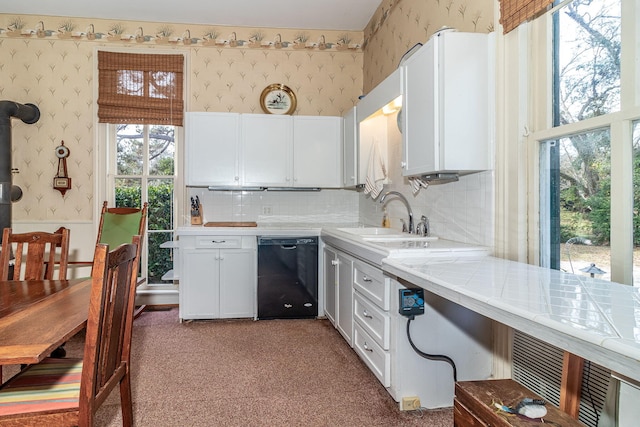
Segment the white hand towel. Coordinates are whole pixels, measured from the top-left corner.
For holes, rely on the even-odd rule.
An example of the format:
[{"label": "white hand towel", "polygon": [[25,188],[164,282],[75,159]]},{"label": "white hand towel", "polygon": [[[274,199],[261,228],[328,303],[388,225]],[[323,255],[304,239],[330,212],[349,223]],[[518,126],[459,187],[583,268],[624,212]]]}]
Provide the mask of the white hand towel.
[{"label": "white hand towel", "polygon": [[428,183],[423,179],[419,177],[409,177],[408,179],[411,186],[412,192],[415,196],[418,193],[421,188],[426,188],[428,187]]},{"label": "white hand towel", "polygon": [[366,194],[371,194],[372,199],[376,199],[379,195],[383,188],[384,181],[387,176],[386,167],[384,161],[379,153],[377,141],[375,141],[372,145],[365,183],[364,192]]}]

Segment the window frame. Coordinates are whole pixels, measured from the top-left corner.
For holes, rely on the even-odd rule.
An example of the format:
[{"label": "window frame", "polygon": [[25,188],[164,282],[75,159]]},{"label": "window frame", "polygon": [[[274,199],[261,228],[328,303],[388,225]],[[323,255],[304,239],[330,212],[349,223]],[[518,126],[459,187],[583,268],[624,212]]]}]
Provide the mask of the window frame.
[{"label": "window frame", "polygon": [[[115,189],[110,183],[114,183],[110,167],[110,162],[115,163],[116,146],[115,141],[115,125],[104,123],[98,123],[97,106],[94,106],[95,141],[94,150],[94,197],[92,201],[94,211],[93,216],[94,230],[97,235],[98,221],[102,206],[102,201],[106,200],[111,205],[115,205]],[[174,166],[174,230],[183,225],[179,220],[185,217],[185,206],[184,202],[185,186],[183,169],[184,147],[184,126],[177,126],[175,133],[176,140]],[[189,51],[179,50],[153,49],[153,54],[174,54],[179,53],[184,55],[184,70],[183,97],[184,111],[188,112],[188,95],[190,86],[189,75]],[[107,50],[134,53],[150,53],[148,49],[141,48],[121,49],[102,46],[94,48],[94,94],[97,100],[98,77],[97,52]],[[156,291],[160,295],[167,291],[173,292],[177,291],[177,285],[171,284],[150,285],[146,283],[138,287],[138,291],[144,291],[154,295]],[[147,244],[145,247],[145,264],[148,253]],[[145,239],[148,239],[148,233],[145,233]]]},{"label": "window frame", "polygon": [[531,124],[530,129],[536,129],[527,135],[527,147],[530,170],[535,171],[530,178],[529,191],[529,219],[528,246],[529,260],[539,265],[544,264],[540,254],[541,246],[540,228],[541,222],[539,213],[544,204],[540,199],[540,144],[545,141],[557,140],[570,135],[609,128],[611,142],[611,281],[632,285],[633,281],[633,234],[628,232],[633,228],[633,182],[632,141],[633,121],[640,119],[640,79],[635,59],[640,54],[637,41],[640,30],[640,0],[622,0],[622,39],[628,42],[622,44],[621,63],[621,107],[619,111],[577,122],[553,127],[551,98],[552,94],[553,14],[548,13],[538,19],[523,25],[516,31],[525,33],[524,42],[518,47],[518,56],[533,65],[528,86],[528,94],[523,101],[527,103],[526,110],[530,112],[526,121]]}]

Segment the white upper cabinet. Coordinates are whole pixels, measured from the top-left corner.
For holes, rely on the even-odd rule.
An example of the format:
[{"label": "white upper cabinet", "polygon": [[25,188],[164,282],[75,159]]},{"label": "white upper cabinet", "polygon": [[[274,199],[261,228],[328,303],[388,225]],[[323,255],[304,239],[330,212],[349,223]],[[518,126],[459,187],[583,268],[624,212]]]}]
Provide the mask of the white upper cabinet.
[{"label": "white upper cabinet", "polygon": [[354,187],[359,184],[358,179],[358,124],[356,120],[356,107],[353,107],[344,114],[343,119],[343,187],[348,188]]},{"label": "white upper cabinet", "polygon": [[300,116],[257,114],[217,113],[198,113],[186,113],[185,131],[186,160],[185,164],[186,186],[209,186],[229,188],[242,187],[279,187],[342,188],[342,118],[327,116]]},{"label": "white upper cabinet", "polygon": [[240,133],[240,115],[236,113],[217,113],[196,112],[186,113],[185,128],[186,136],[185,140],[186,152],[185,177],[186,185],[199,186],[219,185],[230,186],[241,186],[239,131]]},{"label": "white upper cabinet", "polygon": [[403,175],[408,176],[447,172],[467,173],[490,169],[492,164],[490,151],[491,129],[490,122],[492,117],[489,92],[493,87],[493,75],[489,71],[492,64],[487,34],[446,31],[433,37],[404,63],[402,123],[403,131]]},{"label": "white upper cabinet", "polygon": [[242,114],[242,153],[244,173],[244,186],[263,186],[286,187],[293,186],[292,166],[293,136],[292,117],[285,115],[251,114]]},{"label": "white upper cabinet", "polygon": [[341,117],[321,116],[293,116],[293,136],[294,140],[293,155],[293,187],[301,187],[338,188],[342,186],[342,121]]}]

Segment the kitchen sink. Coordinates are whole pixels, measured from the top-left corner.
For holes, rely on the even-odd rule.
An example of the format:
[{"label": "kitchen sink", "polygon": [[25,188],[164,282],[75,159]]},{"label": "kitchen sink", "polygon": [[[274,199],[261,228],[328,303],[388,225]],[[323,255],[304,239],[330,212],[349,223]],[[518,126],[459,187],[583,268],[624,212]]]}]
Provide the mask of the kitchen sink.
[{"label": "kitchen sink", "polygon": [[404,233],[399,235],[395,234],[391,235],[386,235],[374,236],[366,235],[362,237],[363,240],[371,242],[387,242],[402,241],[425,242],[438,240],[438,237],[434,236],[423,236],[413,235]]},{"label": "kitchen sink", "polygon": [[438,240],[438,237],[432,236],[421,236],[398,231],[390,228],[374,227],[356,227],[352,228],[340,228],[337,230],[356,235],[363,240],[374,243],[395,242],[426,242]]},{"label": "kitchen sink", "polygon": [[377,227],[353,227],[351,228],[338,228],[338,230],[344,232],[361,236],[381,236],[386,235],[401,236],[407,233],[403,233],[397,230],[389,228]]}]

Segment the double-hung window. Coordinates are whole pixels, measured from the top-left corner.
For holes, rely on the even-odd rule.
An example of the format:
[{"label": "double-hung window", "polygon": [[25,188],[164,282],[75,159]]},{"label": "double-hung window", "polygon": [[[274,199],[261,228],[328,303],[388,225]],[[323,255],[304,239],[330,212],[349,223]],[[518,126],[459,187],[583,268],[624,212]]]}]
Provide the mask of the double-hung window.
[{"label": "double-hung window", "polygon": [[184,56],[180,54],[136,53],[102,51],[98,52],[98,118],[101,123],[106,123],[105,152],[99,158],[105,159],[105,171],[104,194],[110,205],[139,207],[145,202],[149,204],[146,239],[141,263],[143,276],[147,278],[147,286],[174,283],[164,275],[172,269],[172,257],[171,248],[162,247],[163,243],[172,241],[178,214],[177,200],[180,196],[177,173],[179,138],[183,117]]},{"label": "double-hung window", "polygon": [[640,284],[640,257],[634,257],[635,248],[640,245],[639,215],[640,183],[640,134],[638,100],[640,81],[638,77],[638,2],[634,0],[571,0],[560,3],[546,18],[532,22],[530,45],[535,47],[532,62],[549,64],[541,78],[532,79],[531,93],[542,92],[550,95],[534,98],[543,102],[531,103],[531,110],[538,113],[537,129],[530,140],[539,145],[539,181],[540,263],[544,266],[628,284]]}]

